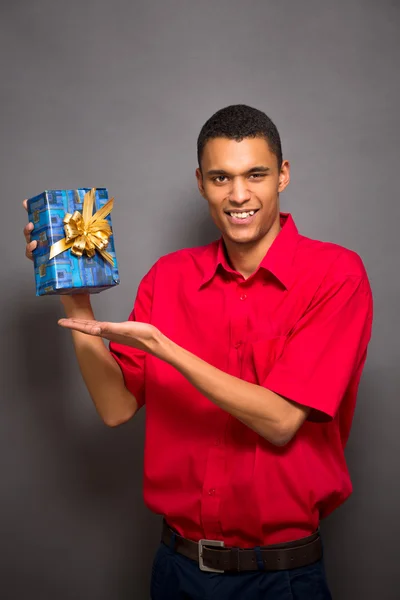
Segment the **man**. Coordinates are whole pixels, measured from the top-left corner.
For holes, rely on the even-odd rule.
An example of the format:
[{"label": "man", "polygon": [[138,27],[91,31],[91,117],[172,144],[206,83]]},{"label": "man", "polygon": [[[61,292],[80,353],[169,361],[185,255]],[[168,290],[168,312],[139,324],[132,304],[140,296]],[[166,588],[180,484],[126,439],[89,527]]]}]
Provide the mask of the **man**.
[{"label": "man", "polygon": [[[279,196],[289,183],[290,164],[282,158],[280,138],[274,123],[261,111],[240,104],[219,110],[204,124],[198,139],[197,186],[209,205],[211,215],[222,236],[218,241],[203,247],[181,250],[160,258],[141,281],[132,313],[126,323],[102,323],[95,321],[88,295],[60,296],[67,316],[59,324],[71,330],[81,373],[101,418],[112,427],[126,422],[146,403],[144,498],[149,509],[164,516],[162,541],[153,564],[151,594],[154,600],[186,598],[227,600],[274,599],[324,599],[331,598],[325,576],[319,528],[320,520],[342,504],[352,491],[343,451],[349,435],[358,386],[371,334],[372,300],[368,279],[360,258],[353,252],[333,244],[311,240],[300,235],[290,214],[280,213]],[[28,258],[35,246],[30,241],[31,224],[25,228]],[[100,338],[110,340],[109,351]]]}]

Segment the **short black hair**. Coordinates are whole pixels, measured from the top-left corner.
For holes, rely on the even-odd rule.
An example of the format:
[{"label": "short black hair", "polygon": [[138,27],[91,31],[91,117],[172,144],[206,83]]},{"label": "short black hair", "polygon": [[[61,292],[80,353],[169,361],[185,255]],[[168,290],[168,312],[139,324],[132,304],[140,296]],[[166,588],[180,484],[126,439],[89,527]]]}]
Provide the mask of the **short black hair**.
[{"label": "short black hair", "polygon": [[267,141],[271,152],[275,154],[278,162],[278,169],[280,169],[282,164],[282,152],[280,136],[278,131],[275,125],[269,117],[263,112],[255,108],[241,104],[228,106],[219,110],[208,119],[201,129],[197,142],[197,154],[199,167],[201,168],[201,160],[204,148],[207,142],[211,139],[222,137],[229,139],[233,139],[239,142],[246,138],[254,138],[258,137],[263,138]]}]

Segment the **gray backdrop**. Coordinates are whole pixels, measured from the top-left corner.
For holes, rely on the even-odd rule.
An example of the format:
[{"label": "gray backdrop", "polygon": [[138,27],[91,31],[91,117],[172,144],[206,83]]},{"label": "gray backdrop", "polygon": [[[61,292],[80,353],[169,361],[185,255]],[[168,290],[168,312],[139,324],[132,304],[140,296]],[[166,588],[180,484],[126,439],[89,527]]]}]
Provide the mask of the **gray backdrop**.
[{"label": "gray backdrop", "polygon": [[1,553],[0,594],[1,600],[122,600],[147,598],[152,557],[158,544],[160,519],[146,511],[142,501],[143,414],[121,428],[108,429],[98,418],[78,373],[69,334],[56,326],[61,313],[58,298],[35,298],[32,265],[25,259],[22,229],[27,220],[20,201],[45,189],[84,186],[106,186],[116,199],[113,220],[122,284],[94,298],[94,308],[99,319],[124,320],[129,314],[140,278],[160,255],[185,246],[205,243],[217,236],[195,184],[196,138],[204,121],[216,110],[230,103],[246,103],[267,111],[280,129],[285,157],[292,162],[292,183],[282,197],[282,209],[292,212],[301,231],[306,235],[343,244],[361,254],[370,275],[375,299],[374,332],[347,454],[355,490],[350,500],[323,524],[328,576],[335,600],[394,600],[400,598],[398,579],[399,435],[399,252],[399,203],[397,189],[399,114],[399,3],[394,0],[276,1],[200,0],[104,1],[2,0],[0,24],[2,174],[1,179],[1,343],[2,395],[0,429],[1,485],[0,508]]}]

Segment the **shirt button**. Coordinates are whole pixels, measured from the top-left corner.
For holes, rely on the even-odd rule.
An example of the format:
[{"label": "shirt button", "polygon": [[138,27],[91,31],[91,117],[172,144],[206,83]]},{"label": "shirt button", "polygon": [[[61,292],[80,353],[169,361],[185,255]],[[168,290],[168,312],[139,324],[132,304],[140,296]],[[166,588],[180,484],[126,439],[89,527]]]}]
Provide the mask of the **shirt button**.
[{"label": "shirt button", "polygon": [[219,446],[220,444],[221,443],[219,438],[217,438],[214,443],[215,446]]},{"label": "shirt button", "polygon": [[236,349],[240,347],[241,346],[243,342],[241,341],[239,341],[235,343],[234,346]]},{"label": "shirt button", "polygon": [[210,496],[215,496],[215,489],[211,488],[213,489],[209,489],[209,492],[208,492]]},{"label": "shirt button", "polygon": [[240,300],[244,300],[248,297],[247,296],[246,294],[242,294],[240,297]]}]

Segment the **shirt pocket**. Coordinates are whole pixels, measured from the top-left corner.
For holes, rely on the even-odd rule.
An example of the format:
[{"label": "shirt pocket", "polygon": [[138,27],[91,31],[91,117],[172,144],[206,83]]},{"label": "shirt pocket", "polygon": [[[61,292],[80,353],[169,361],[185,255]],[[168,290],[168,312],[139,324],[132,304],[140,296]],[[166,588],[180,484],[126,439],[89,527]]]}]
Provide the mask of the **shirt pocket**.
[{"label": "shirt pocket", "polygon": [[275,337],[267,338],[250,343],[251,357],[252,366],[254,370],[254,374],[256,381],[259,385],[263,385],[266,379],[276,362],[282,355],[286,342],[288,336],[277,336]]}]

